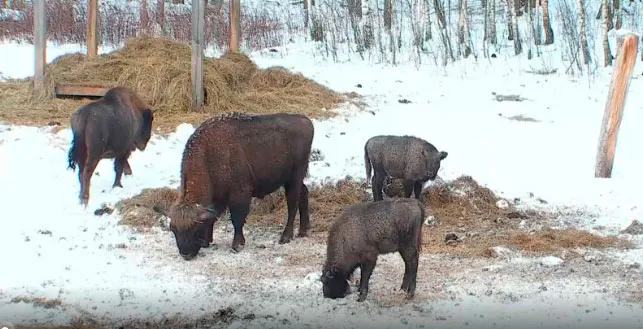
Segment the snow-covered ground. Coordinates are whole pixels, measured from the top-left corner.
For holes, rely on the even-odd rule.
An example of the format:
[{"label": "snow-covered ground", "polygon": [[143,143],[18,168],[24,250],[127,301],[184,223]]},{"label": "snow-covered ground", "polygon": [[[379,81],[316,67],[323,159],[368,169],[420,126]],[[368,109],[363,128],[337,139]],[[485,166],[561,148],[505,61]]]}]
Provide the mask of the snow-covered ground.
[{"label": "snow-covered ground", "polygon": [[[323,299],[318,278],[324,255],[324,245],[300,238],[286,245],[276,245],[279,231],[247,228],[248,247],[238,255],[225,248],[203,250],[198,258],[188,263],[178,257],[173,236],[169,232],[134,233],[118,225],[119,213],[95,217],[93,209],[137,194],[144,188],[177,186],[181,152],[194,127],[182,124],[169,137],[154,136],[145,152],[135,152],[130,159],[134,176],[123,176],[123,189],[111,189],[113,177],[112,161],[101,161],[92,180],[89,206],[86,211],[78,203],[78,175],[66,169],[66,155],[72,137],[68,129],[0,125],[0,251],[0,323],[67,323],[75,317],[93,316],[98,319],[151,318],[174,315],[197,316],[231,305],[241,316],[253,313],[255,318],[235,321],[228,327],[375,327],[516,327],[569,327],[600,328],[609,325],[640,326],[643,315],[641,303],[628,303],[623,300],[643,296],[643,250],[587,252],[586,257],[573,259],[525,258],[517,254],[485,260],[422,255],[416,300],[406,303],[398,289],[404,268],[398,254],[382,256],[376,267],[367,301],[358,304],[354,295],[338,301]],[[310,45],[290,45],[275,52],[254,53],[251,58],[260,66],[281,65],[300,72],[340,92],[354,91],[364,96],[367,111],[353,112],[325,121],[316,121],[313,147],[322,150],[324,161],[311,163],[311,180],[337,179],[350,175],[364,180],[363,143],[375,134],[414,134],[450,153],[438,174],[446,181],[466,174],[507,198],[519,197],[527,203],[540,197],[548,202],[546,208],[571,207],[580,213],[568,221],[584,228],[615,234],[643,215],[640,187],[643,183],[640,124],[643,120],[642,63],[637,62],[618,139],[612,179],[594,179],[595,154],[611,70],[605,70],[590,78],[571,79],[561,74],[541,75],[524,72],[556,64],[554,59],[492,59],[492,63],[467,61],[444,70],[407,63],[395,67],[358,61],[333,63],[320,58]],[[33,51],[29,45],[0,44],[0,71],[5,78],[31,76]],[[46,309],[10,301],[17,296],[61,299],[61,306]],[[224,221],[218,224],[214,242],[226,247],[232,239],[231,225]],[[47,60],[81,47],[49,45]],[[525,98],[523,102],[497,102],[493,94],[517,94]],[[523,116],[534,120],[514,120],[511,116]]]}]

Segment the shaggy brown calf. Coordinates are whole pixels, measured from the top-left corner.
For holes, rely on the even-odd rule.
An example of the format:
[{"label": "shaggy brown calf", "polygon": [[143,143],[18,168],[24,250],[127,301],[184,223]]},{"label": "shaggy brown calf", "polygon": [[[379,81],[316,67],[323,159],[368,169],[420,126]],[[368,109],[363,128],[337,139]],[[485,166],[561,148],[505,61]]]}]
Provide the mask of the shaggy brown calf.
[{"label": "shaggy brown calf", "polygon": [[157,206],[153,209],[170,218],[170,228],[174,234],[180,255],[186,260],[192,259],[202,247],[208,247],[212,240],[215,219],[228,208],[234,228],[232,250],[239,252],[245,243],[243,227],[250,208],[252,197],[262,198],[284,186],[288,210],[286,226],[279,241],[280,245],[289,242],[293,237],[294,218],[298,209],[300,216],[299,237],[307,236],[310,230],[308,200],[308,190],[303,181],[307,173],[314,132],[312,121],[303,115],[284,113],[252,116],[234,112],[221,116],[208,119],[199,126],[187,141],[182,158],[180,195],[168,211]]},{"label": "shaggy brown calf", "polygon": [[365,202],[347,207],[338,216],[332,224],[328,232],[326,261],[322,270],[321,281],[323,285],[323,294],[325,298],[342,298],[350,293],[348,280],[356,268],[360,267],[361,277],[358,291],[360,292],[358,301],[364,301],[368,294],[370,277],[375,267],[379,255],[398,251],[405,263],[405,269],[401,289],[407,293],[407,299],[412,299],[415,294],[419,256],[422,248],[422,227],[425,214],[425,206],[416,198],[402,198],[370,202]]},{"label": "shaggy brown calf", "polygon": [[74,170],[78,163],[79,170],[78,174],[80,185],[80,191],[79,195],[80,203],[87,207],[89,199],[90,181],[96,167],[101,159],[114,158],[115,179],[112,187],[122,187],[121,180],[122,174],[131,175],[132,171],[127,160],[132,152],[137,148],[143,152],[151,136],[153,117],[153,110],[131,89],[124,87],[113,87],[102,98],[84,105],[74,112],[71,117],[71,127],[73,134],[73,139],[68,155],[68,168]]},{"label": "shaggy brown calf", "polygon": [[[374,201],[383,200],[382,191],[384,182],[387,176],[402,180],[405,197],[409,198],[414,192],[416,200],[420,198],[423,184],[429,180],[434,180],[437,176],[441,163],[449,154],[444,151],[439,151],[430,143],[418,137],[410,136],[381,135],[372,137],[364,145],[364,157],[366,172],[366,180],[371,182]],[[371,171],[375,172],[371,181]]]}]

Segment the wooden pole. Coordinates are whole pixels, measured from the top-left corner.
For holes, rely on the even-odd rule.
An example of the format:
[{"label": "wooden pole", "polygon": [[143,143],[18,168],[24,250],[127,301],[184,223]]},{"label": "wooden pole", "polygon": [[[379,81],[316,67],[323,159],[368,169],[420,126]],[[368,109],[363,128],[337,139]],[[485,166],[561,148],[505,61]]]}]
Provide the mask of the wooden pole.
[{"label": "wooden pole", "polygon": [[230,27],[229,44],[229,48],[231,52],[239,52],[240,40],[240,0],[230,0],[230,9],[229,13]]},{"label": "wooden pole", "polygon": [[622,46],[618,53],[612,77],[607,100],[600,134],[595,167],[595,178],[610,178],[614,161],[618,130],[619,130],[627,94],[638,50],[638,36],[633,33],[627,33],[629,34],[617,36],[623,39]]},{"label": "wooden pole", "polygon": [[200,108],[204,102],[203,50],[204,30],[204,0],[192,0],[192,58],[191,56],[192,63],[191,77],[192,79],[192,107],[196,109]]},{"label": "wooden pole", "polygon": [[34,81],[32,98],[35,100],[42,99],[45,95],[45,75],[46,53],[46,15],[45,0],[35,0],[33,8],[34,12],[34,44],[35,54]]},{"label": "wooden pole", "polygon": [[96,27],[97,25],[98,9],[98,5],[97,0],[89,0],[88,6],[89,4],[87,27],[87,56],[90,58],[97,56],[98,48],[96,35],[97,35]]}]

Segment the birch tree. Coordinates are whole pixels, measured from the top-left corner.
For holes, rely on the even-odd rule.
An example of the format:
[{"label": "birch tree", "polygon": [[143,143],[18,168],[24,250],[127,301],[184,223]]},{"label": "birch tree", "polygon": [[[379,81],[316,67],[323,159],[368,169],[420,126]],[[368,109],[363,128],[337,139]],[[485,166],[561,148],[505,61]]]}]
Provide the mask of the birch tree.
[{"label": "birch tree", "polygon": [[526,3],[527,28],[527,51],[528,59],[532,59],[533,54],[532,53],[532,49],[533,27],[532,15],[531,4],[531,0],[527,0]]},{"label": "birch tree", "polygon": [[495,45],[497,42],[496,21],[496,17],[495,13],[496,11],[495,0],[486,0],[486,16],[487,20],[486,39],[488,42]]},{"label": "birch tree", "polygon": [[551,25],[549,11],[549,1],[547,0],[541,0],[542,7],[543,13],[543,26],[545,33],[545,40],[544,44],[549,45],[554,43],[554,33]]},{"label": "birch tree", "polygon": [[372,17],[371,4],[372,0],[361,0],[361,7],[362,15],[360,24],[362,28],[363,45],[365,49],[369,49],[373,43],[374,38],[372,22]]},{"label": "birch tree", "polygon": [[512,40],[514,40],[514,31],[512,21],[513,12],[511,9],[511,3],[515,0],[505,0],[506,9],[505,7],[506,16],[507,30],[508,30],[507,39],[511,41]]},{"label": "birch tree", "polygon": [[586,31],[586,13],[584,0],[578,0],[580,24],[580,36],[581,48],[584,60],[584,64],[587,65],[589,64],[591,60],[590,55],[587,38]]},{"label": "birch tree", "polygon": [[518,7],[516,3],[518,0],[514,0],[512,1],[507,1],[510,3],[511,15],[512,28],[514,32],[514,49],[515,55],[519,55],[522,51],[522,46],[520,38],[520,35],[518,27],[517,11],[517,7]]},{"label": "birch tree", "polygon": [[459,34],[458,32],[459,43],[463,48],[463,57],[466,58],[471,54],[471,46],[470,35],[468,17],[469,17],[467,5],[467,0],[460,0],[459,19],[458,23],[459,27]]},{"label": "birch tree", "polygon": [[612,65],[612,58],[609,43],[608,37],[608,33],[611,28],[611,22],[609,0],[603,0],[603,28],[604,26],[603,33],[603,39],[604,61],[604,67]]},{"label": "birch tree", "polygon": [[620,29],[622,26],[623,15],[622,14],[622,1],[620,0],[613,0],[613,13],[616,19],[615,26],[616,29]]}]

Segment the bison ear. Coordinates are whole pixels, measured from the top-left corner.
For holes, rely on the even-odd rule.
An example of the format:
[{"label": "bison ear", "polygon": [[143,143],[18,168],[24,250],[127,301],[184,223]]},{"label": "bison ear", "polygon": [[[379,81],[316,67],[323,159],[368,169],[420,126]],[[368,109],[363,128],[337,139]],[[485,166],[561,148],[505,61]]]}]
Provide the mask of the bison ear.
[{"label": "bison ear", "polygon": [[448,155],[448,152],[444,151],[442,151],[438,154],[440,154],[440,160],[441,160],[445,159]]}]

